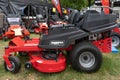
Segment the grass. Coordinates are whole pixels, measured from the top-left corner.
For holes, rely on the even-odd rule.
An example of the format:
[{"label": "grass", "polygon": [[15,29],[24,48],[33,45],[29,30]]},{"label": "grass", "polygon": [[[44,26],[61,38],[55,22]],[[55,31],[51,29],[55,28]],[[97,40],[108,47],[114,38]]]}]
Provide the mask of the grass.
[{"label": "grass", "polygon": [[[0,80],[120,80],[120,54],[111,54],[113,53],[107,54],[103,54],[103,62],[102,66],[98,72],[90,74],[78,72],[73,69],[72,69],[70,65],[68,65],[65,71],[59,73],[47,74],[39,72],[36,70],[35,69],[25,70],[24,65],[24,64],[27,60],[27,58],[25,57],[19,57],[22,63],[22,66],[20,72],[17,74],[13,74],[9,72],[7,72],[4,70],[3,61],[4,63],[3,58],[4,57],[2,57],[4,53],[4,47],[7,46],[7,45],[9,41],[5,42],[1,40],[0,41],[0,55],[1,53],[0,58]],[[38,35],[31,34],[33,35],[30,36],[34,37],[38,37]]]}]

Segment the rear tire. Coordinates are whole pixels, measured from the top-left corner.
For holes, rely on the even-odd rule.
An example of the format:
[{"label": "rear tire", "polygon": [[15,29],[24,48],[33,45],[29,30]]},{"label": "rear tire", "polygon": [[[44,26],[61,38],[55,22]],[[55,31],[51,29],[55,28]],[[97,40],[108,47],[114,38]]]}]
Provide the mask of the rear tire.
[{"label": "rear tire", "polygon": [[70,59],[72,67],[78,71],[90,73],[98,71],[100,69],[102,62],[102,54],[98,48],[91,43],[89,42],[83,42],[78,44],[74,47],[74,48],[70,54]]},{"label": "rear tire", "polygon": [[117,32],[112,32],[112,46],[119,47],[120,47],[120,34],[116,33]]},{"label": "rear tire", "polygon": [[6,63],[5,61],[4,63],[4,67],[6,71],[9,71],[15,74],[16,73],[18,73],[21,67],[21,64],[19,58],[15,56],[10,56],[9,59],[12,65],[12,68],[9,68]]}]

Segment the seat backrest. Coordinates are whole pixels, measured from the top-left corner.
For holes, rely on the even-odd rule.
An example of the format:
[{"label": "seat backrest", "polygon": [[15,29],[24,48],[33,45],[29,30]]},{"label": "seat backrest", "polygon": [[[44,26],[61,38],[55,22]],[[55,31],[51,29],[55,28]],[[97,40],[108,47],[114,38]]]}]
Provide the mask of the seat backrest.
[{"label": "seat backrest", "polygon": [[77,17],[77,25],[76,26],[80,28],[86,24],[86,22],[87,18],[90,13],[94,14],[95,13],[99,13],[97,11],[93,10],[90,10],[86,11],[86,13],[82,15],[80,13]]},{"label": "seat backrest", "polygon": [[20,15],[16,14],[9,14],[6,18],[7,21],[6,22],[10,25],[17,25],[15,24],[20,25],[22,23]]},{"label": "seat backrest", "polygon": [[68,22],[71,24],[75,24],[77,18],[79,13],[77,10],[73,10],[71,14],[69,15]]}]

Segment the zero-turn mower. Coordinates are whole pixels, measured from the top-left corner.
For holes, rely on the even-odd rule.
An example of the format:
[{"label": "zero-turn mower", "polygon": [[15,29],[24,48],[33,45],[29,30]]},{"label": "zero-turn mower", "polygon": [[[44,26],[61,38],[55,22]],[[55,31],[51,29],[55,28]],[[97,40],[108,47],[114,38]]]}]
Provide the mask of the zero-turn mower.
[{"label": "zero-turn mower", "polygon": [[[13,73],[18,73],[20,69],[21,65],[21,63],[18,57],[13,54],[16,53],[28,54],[29,59],[30,60],[25,63],[25,67],[26,69],[30,69],[32,67],[36,69],[41,72],[49,73],[60,72],[65,70],[66,68],[66,61],[69,60],[71,65],[75,70],[88,73],[95,72],[99,70],[102,64],[102,52],[107,53],[111,52],[111,41],[112,43],[111,34],[112,30],[118,25],[116,22],[116,15],[112,14],[102,14],[94,10],[88,10],[82,14],[81,13],[77,11],[73,11],[71,14],[71,15],[68,20],[69,20],[69,23],[67,24],[59,24],[48,27],[47,33],[43,33],[41,37],[42,38],[35,38],[28,40],[23,40],[19,37],[15,38],[9,42],[8,46],[5,49],[5,53],[3,57],[5,62],[4,63],[5,69]],[[59,0],[52,0],[57,6],[58,12],[61,12],[60,3],[59,5]],[[65,50],[68,52],[67,59],[63,52]],[[30,0],[31,2],[33,1],[31,0]]]},{"label": "zero-turn mower", "polygon": [[0,35],[3,40],[6,40],[10,38],[19,37],[17,36],[21,37],[24,37],[25,39],[29,39],[30,32],[29,34],[29,32],[25,27],[21,19],[21,15],[14,9],[16,8],[12,6],[9,2],[10,1],[0,1],[0,8],[4,14],[5,15],[1,15],[0,19],[2,24],[0,27],[1,27],[1,32],[0,30],[1,34],[0,32],[1,35]]}]

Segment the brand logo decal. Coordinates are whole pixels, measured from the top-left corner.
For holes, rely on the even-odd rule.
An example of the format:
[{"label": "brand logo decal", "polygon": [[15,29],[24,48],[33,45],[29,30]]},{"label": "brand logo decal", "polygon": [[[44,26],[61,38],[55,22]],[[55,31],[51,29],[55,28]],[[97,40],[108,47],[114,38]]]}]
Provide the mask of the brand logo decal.
[{"label": "brand logo decal", "polygon": [[52,41],[51,40],[50,45],[59,46],[64,46],[64,41],[59,41],[55,40],[57,41]]}]

